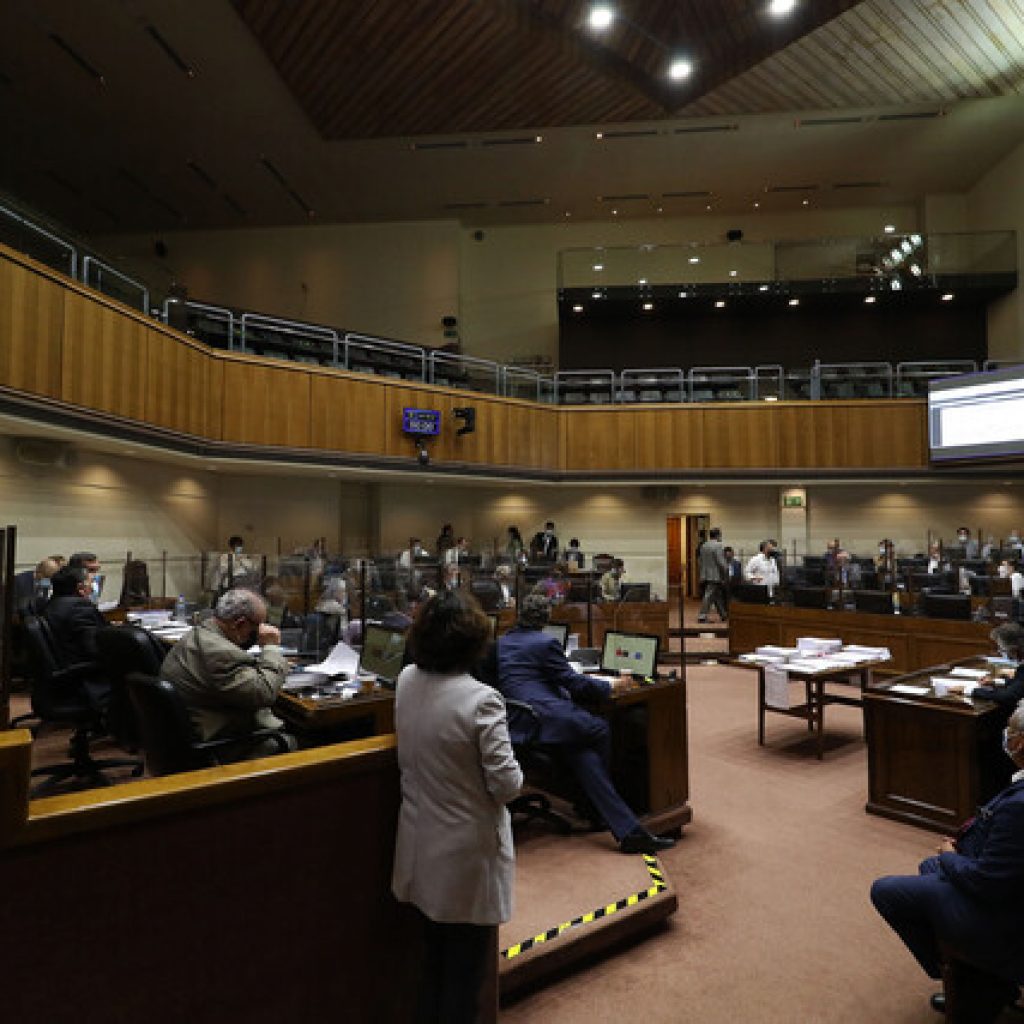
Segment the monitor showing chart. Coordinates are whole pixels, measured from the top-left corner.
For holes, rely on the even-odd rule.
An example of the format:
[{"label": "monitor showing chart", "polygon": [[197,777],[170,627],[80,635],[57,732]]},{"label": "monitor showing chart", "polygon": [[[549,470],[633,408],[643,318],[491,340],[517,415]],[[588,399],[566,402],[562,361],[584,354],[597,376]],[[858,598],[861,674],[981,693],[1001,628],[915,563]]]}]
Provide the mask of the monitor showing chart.
[{"label": "monitor showing chart", "polygon": [[605,672],[627,672],[647,677],[654,677],[660,640],[657,636],[610,631],[605,634],[601,668]]},{"label": "monitor showing chart", "polygon": [[405,647],[405,636],[403,631],[388,628],[378,625],[368,624],[365,631],[359,667],[362,672],[371,673],[381,680],[392,682],[396,679],[403,666]]}]

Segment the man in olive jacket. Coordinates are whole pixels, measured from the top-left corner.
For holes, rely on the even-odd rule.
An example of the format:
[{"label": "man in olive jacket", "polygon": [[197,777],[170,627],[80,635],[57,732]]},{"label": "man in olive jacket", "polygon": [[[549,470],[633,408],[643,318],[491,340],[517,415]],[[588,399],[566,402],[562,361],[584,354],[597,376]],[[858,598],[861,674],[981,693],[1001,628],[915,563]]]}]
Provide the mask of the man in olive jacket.
[{"label": "man in olive jacket", "polygon": [[[259,596],[249,590],[233,589],[224,593],[218,600],[213,617],[196,627],[176,643],[163,662],[160,676],[171,683],[184,700],[200,739],[205,740],[236,736],[242,739],[259,729],[283,729],[283,722],[272,713],[271,709],[290,667],[280,650],[280,632],[266,622],[266,605]],[[281,748],[271,740],[256,747],[241,745],[237,756],[258,756],[278,752]],[[295,738],[288,736],[290,750],[296,748]],[[254,644],[260,647],[259,654],[248,653]]]}]

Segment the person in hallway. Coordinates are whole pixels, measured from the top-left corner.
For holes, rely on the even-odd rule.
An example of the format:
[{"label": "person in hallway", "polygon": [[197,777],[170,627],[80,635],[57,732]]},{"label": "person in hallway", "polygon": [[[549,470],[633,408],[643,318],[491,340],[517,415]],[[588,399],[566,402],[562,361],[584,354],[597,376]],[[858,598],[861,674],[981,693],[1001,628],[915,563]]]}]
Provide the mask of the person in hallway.
[{"label": "person in hallway", "polygon": [[545,524],[544,529],[537,532],[531,541],[530,548],[531,561],[541,561],[554,562],[558,560],[559,548],[558,539],[555,533],[555,523],[549,520]]},{"label": "person in hallway", "polygon": [[998,577],[1010,579],[1011,583],[1011,595],[1015,598],[1019,598],[1024,590],[1024,574],[1021,573],[1019,562],[1015,559],[1008,558],[1001,561],[998,570]]},{"label": "person in hallway", "polygon": [[[529,594],[521,603],[516,627],[498,639],[498,686],[504,696],[530,705],[540,718],[539,733],[530,740],[547,748],[570,769],[602,825],[610,829],[623,853],[656,853],[675,844],[671,838],[649,834],[616,790],[609,775],[611,739],[608,722],[578,705],[577,700],[604,700],[615,689],[631,684],[626,679],[607,680],[580,675],[572,669],[557,638],[542,631],[550,619],[551,603],[541,595]],[[528,738],[527,724],[511,721],[512,742],[523,742]]]},{"label": "person in hallway", "polygon": [[471,670],[482,659],[490,639],[490,623],[472,596],[446,591],[429,599],[420,609],[407,637],[412,662],[398,676],[395,698],[395,727],[401,782],[401,797],[391,890],[399,901],[415,905],[424,918],[426,959],[418,998],[417,1021],[435,1024],[470,1024],[476,1020],[489,946],[490,927],[511,918],[514,875],[514,851],[508,803],[519,793],[524,777],[512,749],[503,699],[492,687],[472,677]]},{"label": "person in hallway", "polygon": [[[930,978],[941,979],[943,950],[948,948],[955,958],[951,966],[960,1007],[956,1020],[973,1024],[995,1021],[1003,1008],[1016,999],[1020,982],[1024,979],[1024,933],[1020,926],[1020,908],[1024,899],[1024,708],[1019,708],[1010,716],[1003,738],[1004,749],[1017,769],[1010,784],[961,829],[956,839],[944,839],[935,855],[921,862],[916,876],[884,876],[871,886],[871,900],[877,910],[898,935]],[[932,1006],[941,1012],[946,1009],[943,995],[932,996]]]},{"label": "person in hallway", "polygon": [[622,559],[614,559],[610,568],[602,575],[600,582],[601,596],[604,601],[619,601],[622,596],[622,577],[624,573],[624,563]]},{"label": "person in hallway", "polygon": [[454,546],[456,542],[451,523],[445,523],[442,527],[441,531],[436,541],[436,551],[438,559],[444,559],[447,551]]},{"label": "person in hallway", "polygon": [[721,621],[727,621],[728,611],[725,587],[728,577],[729,571],[721,538],[721,528],[712,527],[707,538],[701,545],[698,552],[698,561],[699,573],[703,594],[698,616],[698,622],[707,622],[710,609],[713,605]]},{"label": "person in hallway", "polygon": [[[98,658],[96,635],[99,630],[108,627],[108,621],[95,605],[93,598],[94,581],[86,568],[69,566],[55,573],[51,579],[52,595],[43,613],[50,627],[60,662],[66,666],[88,662],[96,662]],[[110,701],[111,685],[97,667],[96,674],[85,681],[84,686],[91,702],[95,707],[104,708]]]},{"label": "person in hallway", "polygon": [[[236,736],[241,741],[257,730],[274,729],[281,732],[289,749],[296,749],[296,739],[283,731],[283,723],[271,710],[290,667],[280,651],[280,631],[267,623],[267,608],[262,598],[252,591],[238,588],[226,591],[218,600],[212,616],[194,628],[175,644],[164,660],[160,675],[174,686],[188,708],[195,729],[202,741]],[[269,739],[257,747],[241,743],[238,750],[219,754],[221,760],[278,753],[283,747]],[[259,653],[248,652],[254,645],[259,647]]]},{"label": "person in hallway", "polygon": [[929,553],[927,569],[927,574],[936,574],[948,568],[948,563],[943,560],[941,543],[937,541],[933,541],[929,546]]},{"label": "person in hallway", "polygon": [[760,542],[758,553],[751,557],[748,561],[744,571],[745,578],[750,582],[771,587],[778,587],[780,578],[777,562],[774,556],[774,547],[771,539]]}]

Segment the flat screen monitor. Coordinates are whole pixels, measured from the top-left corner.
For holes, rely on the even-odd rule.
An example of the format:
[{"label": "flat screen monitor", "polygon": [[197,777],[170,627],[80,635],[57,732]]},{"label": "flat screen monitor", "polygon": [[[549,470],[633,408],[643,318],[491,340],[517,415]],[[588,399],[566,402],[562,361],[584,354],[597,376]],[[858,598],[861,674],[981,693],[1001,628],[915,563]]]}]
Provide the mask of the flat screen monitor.
[{"label": "flat screen monitor", "polygon": [[646,677],[653,677],[656,669],[659,644],[659,638],[654,635],[635,634],[610,631],[605,634],[601,665],[602,672],[627,672]]},{"label": "flat screen monitor", "polygon": [[933,618],[965,620],[971,620],[971,600],[970,595],[962,594],[937,594],[929,592],[922,595],[921,609],[924,615]]},{"label": "flat screen monitor", "polygon": [[757,604],[770,604],[769,588],[765,585],[749,583],[739,583],[734,589],[732,595],[733,599],[746,603]]},{"label": "flat screen monitor", "polygon": [[549,623],[542,627],[543,632],[556,638],[564,651],[567,645],[570,625],[566,623]]},{"label": "flat screen monitor", "polygon": [[825,587],[794,587],[791,591],[794,607],[809,608],[828,608],[830,603],[830,589]]},{"label": "flat screen monitor", "polygon": [[624,585],[622,589],[621,599],[626,602],[650,602],[651,598],[651,584],[647,582],[645,583],[637,583]]},{"label": "flat screen monitor", "polygon": [[916,592],[927,591],[939,593],[953,593],[956,589],[949,574],[941,572],[939,573],[912,573],[910,577],[911,589]]},{"label": "flat screen monitor", "polygon": [[888,591],[882,590],[866,590],[854,590],[854,604],[856,611],[874,614],[892,614],[894,610],[892,594]]},{"label": "flat screen monitor", "polygon": [[368,623],[365,628],[359,667],[360,671],[373,674],[382,682],[393,684],[403,667],[406,641],[404,631]]},{"label": "flat screen monitor", "polygon": [[1024,364],[1013,367],[979,373],[961,375],[929,382],[928,411],[929,454],[933,462],[1021,457],[1024,452]]}]

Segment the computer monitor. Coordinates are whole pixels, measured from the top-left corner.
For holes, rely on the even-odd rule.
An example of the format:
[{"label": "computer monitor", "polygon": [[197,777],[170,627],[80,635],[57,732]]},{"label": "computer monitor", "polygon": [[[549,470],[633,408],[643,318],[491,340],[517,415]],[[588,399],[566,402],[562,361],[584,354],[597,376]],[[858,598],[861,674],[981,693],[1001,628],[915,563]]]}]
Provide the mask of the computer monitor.
[{"label": "computer monitor", "polygon": [[911,589],[916,592],[927,591],[935,593],[943,593],[948,594],[955,593],[956,589],[953,582],[955,576],[944,572],[928,574],[928,573],[914,573],[910,577]]},{"label": "computer monitor", "polygon": [[933,618],[965,620],[971,620],[971,599],[969,595],[961,594],[939,594],[929,592],[922,594],[921,609],[925,616]]},{"label": "computer monitor", "polygon": [[988,561],[985,559],[976,558],[974,559],[965,559],[960,563],[960,567],[970,572],[981,575],[985,574],[988,570]]},{"label": "computer monitor", "polygon": [[621,600],[627,602],[650,602],[651,598],[651,585],[649,582],[628,584],[623,587],[621,595]]},{"label": "computer monitor", "polygon": [[885,590],[865,590],[854,590],[854,604],[856,611],[874,614],[894,614],[892,593]]},{"label": "computer monitor", "polygon": [[659,645],[659,638],[655,635],[648,635],[608,631],[605,635],[602,655],[601,670],[605,672],[627,672],[646,677],[653,677],[656,670]]},{"label": "computer monitor", "polygon": [[405,636],[404,631],[373,624],[367,624],[364,631],[359,668],[361,672],[373,674],[384,685],[393,685],[404,664],[405,646]]},{"label": "computer monitor", "polygon": [[732,599],[741,602],[755,604],[770,604],[769,588],[765,585],[749,583],[738,583],[732,591]]},{"label": "computer monitor", "polygon": [[791,593],[794,607],[828,609],[830,602],[830,590],[826,587],[793,587]]},{"label": "computer monitor", "polygon": [[561,645],[564,652],[567,645],[569,632],[569,623],[551,623],[549,622],[542,627],[542,631],[547,634],[555,637]]}]

